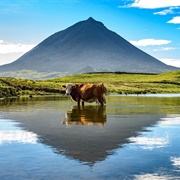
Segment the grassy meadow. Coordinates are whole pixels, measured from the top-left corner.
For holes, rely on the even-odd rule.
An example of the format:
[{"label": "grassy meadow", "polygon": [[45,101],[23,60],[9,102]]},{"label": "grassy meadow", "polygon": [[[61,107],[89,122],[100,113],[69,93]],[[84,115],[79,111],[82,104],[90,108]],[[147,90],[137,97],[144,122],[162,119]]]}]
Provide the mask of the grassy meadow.
[{"label": "grassy meadow", "polygon": [[47,95],[64,94],[64,90],[61,86],[69,82],[74,84],[77,83],[96,83],[103,82],[107,89],[108,93],[119,94],[128,94],[161,93],[180,93],[180,70],[175,72],[170,72],[159,74],[144,74],[122,73],[93,73],[81,74],[69,76],[63,76],[56,78],[44,80],[31,80],[15,78],[0,78],[0,98],[4,97],[34,95]]}]

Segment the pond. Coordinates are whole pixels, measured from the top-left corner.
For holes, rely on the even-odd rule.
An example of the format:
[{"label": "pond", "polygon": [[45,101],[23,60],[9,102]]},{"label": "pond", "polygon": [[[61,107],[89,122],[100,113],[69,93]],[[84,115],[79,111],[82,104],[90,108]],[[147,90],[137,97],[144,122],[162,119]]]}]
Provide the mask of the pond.
[{"label": "pond", "polygon": [[70,98],[60,97],[40,97],[0,100],[0,160],[1,164],[0,171],[0,179],[3,180],[9,179],[13,180],[30,179],[55,179],[68,180],[91,179],[95,180],[114,179],[180,179],[180,140],[179,136],[180,128],[180,94],[172,95],[112,96],[107,96],[107,105],[102,107],[94,104],[87,104],[83,107],[78,107]]}]

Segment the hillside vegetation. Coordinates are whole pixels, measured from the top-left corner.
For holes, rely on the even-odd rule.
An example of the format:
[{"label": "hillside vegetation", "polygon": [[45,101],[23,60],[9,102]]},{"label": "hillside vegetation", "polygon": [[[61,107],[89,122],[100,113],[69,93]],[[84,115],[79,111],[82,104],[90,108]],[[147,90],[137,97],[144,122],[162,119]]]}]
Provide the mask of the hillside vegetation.
[{"label": "hillside vegetation", "polygon": [[159,74],[144,74],[122,73],[91,73],[68,76],[45,80],[31,80],[12,78],[0,78],[0,97],[22,96],[23,95],[39,95],[64,94],[65,92],[61,85],[68,83],[96,83],[103,82],[107,89],[108,93],[129,94],[135,94],[158,93],[180,93],[180,70],[175,72],[171,72]]}]

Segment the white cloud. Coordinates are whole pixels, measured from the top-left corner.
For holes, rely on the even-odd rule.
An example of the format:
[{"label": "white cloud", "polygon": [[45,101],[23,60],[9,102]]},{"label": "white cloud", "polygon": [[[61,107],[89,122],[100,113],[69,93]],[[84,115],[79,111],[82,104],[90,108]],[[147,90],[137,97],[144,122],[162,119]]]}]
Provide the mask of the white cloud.
[{"label": "white cloud", "polygon": [[16,60],[24,54],[25,53],[20,52],[19,53],[15,53],[1,54],[0,52],[0,65],[8,64]]},{"label": "white cloud", "polygon": [[6,54],[13,53],[17,53],[21,52],[24,53],[32,49],[35,45],[25,44],[19,44],[21,43],[17,44],[11,43],[10,42],[6,42],[2,40],[0,40],[0,54]]},{"label": "white cloud", "polygon": [[17,142],[22,143],[27,143],[34,144],[36,143],[38,138],[37,139],[37,134],[36,134],[32,132],[27,132],[20,130],[4,130],[0,131],[0,144],[7,143]]},{"label": "white cloud", "polygon": [[180,178],[176,176],[166,175],[161,175],[158,173],[150,174],[146,173],[148,174],[136,175],[135,174],[135,179],[138,180],[167,180],[174,179],[178,179]]},{"label": "white cloud", "polygon": [[160,45],[163,45],[171,43],[171,41],[167,40],[163,40],[149,39],[144,39],[136,41],[131,41],[129,42],[136,46],[145,46],[158,45],[156,46]]},{"label": "white cloud", "polygon": [[180,16],[175,16],[177,17],[172,17],[174,18],[166,23],[179,24],[180,24]]},{"label": "white cloud", "polygon": [[172,165],[179,169],[180,169],[180,157],[171,157],[171,159]]},{"label": "white cloud", "polygon": [[160,8],[171,7],[175,7],[180,6],[180,1],[178,0],[135,0],[134,3],[128,5],[128,7],[135,7],[140,8],[153,9]]},{"label": "white cloud", "polygon": [[161,47],[153,50],[154,51],[168,51],[177,49],[178,48],[170,47]]},{"label": "white cloud", "polygon": [[[177,116],[175,115],[169,115],[165,118],[160,119],[163,120],[158,123],[161,127],[166,128],[175,127],[179,128],[178,127],[180,124],[180,116],[175,117]],[[180,63],[180,58],[179,61]]]},{"label": "white cloud", "polygon": [[165,9],[165,10],[153,13],[155,15],[163,15],[172,14],[176,14],[176,12],[174,11],[179,9],[179,7],[171,7],[167,9]]},{"label": "white cloud", "polygon": [[159,60],[168,65],[175,66],[176,67],[180,67],[180,59],[172,59],[162,58],[158,58]]},{"label": "white cloud", "polygon": [[159,148],[166,147],[169,143],[169,138],[167,137],[159,137],[161,138],[156,137],[152,138],[154,137],[151,138],[145,137],[133,137],[129,138],[130,141],[134,143],[139,145],[140,148],[150,150],[157,148]]}]

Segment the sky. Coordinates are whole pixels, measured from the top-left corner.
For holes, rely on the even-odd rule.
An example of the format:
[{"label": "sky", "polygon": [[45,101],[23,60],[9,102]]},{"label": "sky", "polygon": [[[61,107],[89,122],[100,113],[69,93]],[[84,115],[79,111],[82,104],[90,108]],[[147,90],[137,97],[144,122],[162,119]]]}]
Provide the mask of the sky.
[{"label": "sky", "polygon": [[110,30],[115,32],[140,49],[154,57],[169,65],[180,67],[180,0],[42,0],[0,0],[0,65],[7,64],[14,61],[48,37],[57,32],[63,30],[76,23],[87,19],[91,17],[98,21],[100,21]]}]

